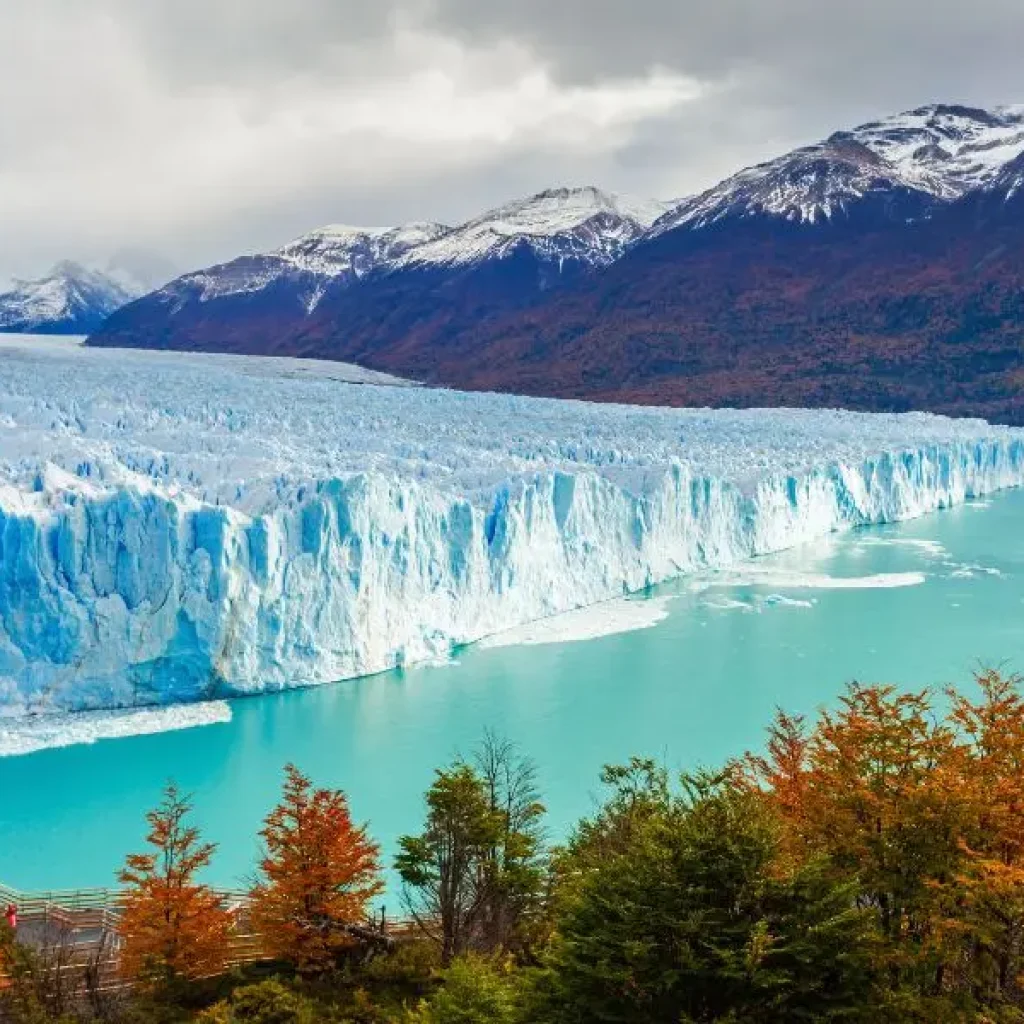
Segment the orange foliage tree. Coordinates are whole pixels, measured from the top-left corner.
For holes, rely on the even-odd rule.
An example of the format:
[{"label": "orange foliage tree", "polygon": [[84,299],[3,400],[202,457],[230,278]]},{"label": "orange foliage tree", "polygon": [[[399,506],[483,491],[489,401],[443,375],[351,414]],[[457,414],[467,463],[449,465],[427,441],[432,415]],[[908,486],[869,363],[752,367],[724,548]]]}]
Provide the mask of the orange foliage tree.
[{"label": "orange foliage tree", "polygon": [[977,811],[969,834],[962,839],[966,863],[953,884],[949,918],[968,938],[977,976],[1004,999],[1019,999],[1024,993],[1021,981],[1021,955],[1024,944],[1024,700],[1019,692],[1019,677],[1005,677],[996,671],[986,671],[976,676],[982,694],[975,702],[950,690],[951,720],[965,739],[961,747],[961,777]]},{"label": "orange foliage tree", "polygon": [[119,929],[122,938],[121,965],[124,974],[144,987],[155,987],[217,974],[224,966],[232,919],[221,898],[207,886],[197,882],[195,876],[210,864],[216,846],[201,842],[198,829],[185,823],[192,806],[173,783],[167,786],[161,805],[146,815],[150,828],[147,840],[154,852],[130,855],[119,877],[128,890]]},{"label": "orange foliage tree", "polygon": [[282,802],[267,816],[261,835],[266,847],[260,866],[263,878],[252,890],[252,918],[268,952],[308,974],[326,971],[336,964],[339,953],[355,944],[360,927],[366,920],[368,902],[382,890],[378,848],[368,837],[366,828],[354,826],[345,795],[339,791],[313,788],[310,780],[293,765],[287,765]]},{"label": "orange foliage tree", "polygon": [[800,719],[780,714],[770,732],[766,754],[747,757],[745,768],[783,822],[785,850],[796,864],[823,857],[838,876],[858,879],[859,904],[874,910],[890,978],[897,984],[911,984],[937,998],[949,992],[987,992],[1002,1000],[1022,995],[1020,980],[1024,967],[1024,703],[1017,680],[989,670],[976,676],[981,695],[976,701],[949,690],[947,714],[940,715],[929,692],[901,693],[891,686],[851,686],[835,712],[823,712],[811,730]]}]

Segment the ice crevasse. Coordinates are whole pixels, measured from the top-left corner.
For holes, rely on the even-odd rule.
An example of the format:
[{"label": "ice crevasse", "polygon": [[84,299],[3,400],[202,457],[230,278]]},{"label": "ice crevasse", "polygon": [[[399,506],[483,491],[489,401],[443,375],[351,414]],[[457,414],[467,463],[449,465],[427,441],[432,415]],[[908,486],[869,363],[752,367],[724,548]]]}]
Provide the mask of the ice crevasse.
[{"label": "ice crevasse", "polygon": [[515,625],[621,595],[685,573],[772,552],[839,529],[912,517],[1024,481],[1024,431],[919,414],[878,416],[826,411],[705,411],[650,409],[340,383],[337,379],[275,375],[271,361],[80,350],[39,353],[25,348],[0,362],[0,711],[74,710],[181,702],[339,680],[425,659]]}]

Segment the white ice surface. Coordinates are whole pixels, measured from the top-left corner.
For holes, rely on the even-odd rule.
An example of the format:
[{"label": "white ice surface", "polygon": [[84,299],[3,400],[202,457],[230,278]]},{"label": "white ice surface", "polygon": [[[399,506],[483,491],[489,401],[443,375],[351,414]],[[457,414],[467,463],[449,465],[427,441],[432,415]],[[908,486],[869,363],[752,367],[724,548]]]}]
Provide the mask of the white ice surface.
[{"label": "white ice surface", "polygon": [[478,646],[484,649],[518,646],[532,646],[576,642],[650,628],[667,618],[670,598],[662,597],[643,600],[619,599],[568,612],[535,622],[525,624],[484,639]]},{"label": "white ice surface", "polygon": [[212,701],[178,706],[105,711],[96,711],[0,717],[0,757],[19,756],[47,749],[95,743],[104,740],[174,731],[230,722],[232,718],[231,706],[225,701]]},{"label": "white ice surface", "polygon": [[292,361],[121,351],[19,342],[0,349],[0,707],[14,712],[92,709],[200,700],[342,679],[439,656],[505,629],[607,600],[686,573],[721,568],[852,526],[910,518],[1024,480],[1024,433],[969,420],[794,410],[718,412],[613,406],[410,388],[352,386],[331,376],[297,375]]}]

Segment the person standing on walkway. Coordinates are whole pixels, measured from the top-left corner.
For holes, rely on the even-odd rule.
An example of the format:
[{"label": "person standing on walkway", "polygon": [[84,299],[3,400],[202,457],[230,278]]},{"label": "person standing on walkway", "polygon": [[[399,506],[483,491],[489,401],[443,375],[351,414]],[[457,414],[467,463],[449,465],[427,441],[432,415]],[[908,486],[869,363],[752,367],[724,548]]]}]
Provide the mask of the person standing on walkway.
[{"label": "person standing on walkway", "polygon": [[17,916],[18,910],[16,905],[10,902],[5,909],[5,919],[12,932],[16,932],[17,928]]}]

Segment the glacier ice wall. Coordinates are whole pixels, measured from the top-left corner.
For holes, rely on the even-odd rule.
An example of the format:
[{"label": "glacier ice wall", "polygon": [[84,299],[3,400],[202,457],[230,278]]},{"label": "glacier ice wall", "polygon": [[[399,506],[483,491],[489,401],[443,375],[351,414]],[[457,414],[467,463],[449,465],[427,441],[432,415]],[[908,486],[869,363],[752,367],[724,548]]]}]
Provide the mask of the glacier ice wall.
[{"label": "glacier ice wall", "polygon": [[517,624],[606,599],[694,570],[725,565],[845,528],[915,516],[1024,481],[1024,433],[975,421],[803,411],[716,412],[638,408],[356,385],[276,373],[272,361],[81,350],[0,350],[0,712],[89,709],[197,700],[343,679],[427,658]]}]

